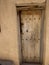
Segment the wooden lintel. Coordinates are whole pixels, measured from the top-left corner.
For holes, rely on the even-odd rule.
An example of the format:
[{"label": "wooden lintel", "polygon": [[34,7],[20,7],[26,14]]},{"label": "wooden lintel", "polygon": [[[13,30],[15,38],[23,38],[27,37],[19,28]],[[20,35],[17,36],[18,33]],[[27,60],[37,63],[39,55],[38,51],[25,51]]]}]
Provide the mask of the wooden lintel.
[{"label": "wooden lintel", "polygon": [[18,10],[22,10],[33,9],[45,9],[45,2],[43,3],[28,3],[18,4],[16,5],[17,9]]}]

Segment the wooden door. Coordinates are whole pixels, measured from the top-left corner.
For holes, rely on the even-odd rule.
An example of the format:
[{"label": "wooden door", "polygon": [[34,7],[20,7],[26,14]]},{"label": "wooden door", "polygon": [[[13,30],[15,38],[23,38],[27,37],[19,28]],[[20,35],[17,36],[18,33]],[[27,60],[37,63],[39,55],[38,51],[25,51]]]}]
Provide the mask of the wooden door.
[{"label": "wooden door", "polygon": [[40,43],[41,39],[40,35],[41,37],[41,10],[34,10],[28,11],[30,10],[24,10],[26,11],[21,11],[21,44],[22,54],[22,58],[23,62],[39,62],[40,60],[40,53],[41,55],[40,48],[41,50],[40,46],[41,47],[40,45],[43,43]]}]

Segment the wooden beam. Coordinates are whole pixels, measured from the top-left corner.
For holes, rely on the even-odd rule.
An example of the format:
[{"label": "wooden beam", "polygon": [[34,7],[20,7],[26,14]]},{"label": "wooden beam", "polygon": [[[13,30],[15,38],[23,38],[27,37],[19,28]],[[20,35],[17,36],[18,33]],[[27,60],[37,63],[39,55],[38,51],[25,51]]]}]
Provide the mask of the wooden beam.
[{"label": "wooden beam", "polygon": [[35,9],[45,9],[45,2],[43,3],[29,3],[21,4],[17,4],[16,8],[17,6],[17,10],[25,10],[32,9],[30,10]]}]

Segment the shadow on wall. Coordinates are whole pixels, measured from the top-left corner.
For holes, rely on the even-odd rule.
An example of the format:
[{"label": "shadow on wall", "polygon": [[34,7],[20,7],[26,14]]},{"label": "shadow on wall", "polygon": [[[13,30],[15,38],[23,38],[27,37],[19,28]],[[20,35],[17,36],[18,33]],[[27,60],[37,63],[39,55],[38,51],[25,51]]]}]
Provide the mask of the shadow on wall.
[{"label": "shadow on wall", "polygon": [[11,60],[1,60],[0,58],[0,65],[15,65],[13,61]]}]

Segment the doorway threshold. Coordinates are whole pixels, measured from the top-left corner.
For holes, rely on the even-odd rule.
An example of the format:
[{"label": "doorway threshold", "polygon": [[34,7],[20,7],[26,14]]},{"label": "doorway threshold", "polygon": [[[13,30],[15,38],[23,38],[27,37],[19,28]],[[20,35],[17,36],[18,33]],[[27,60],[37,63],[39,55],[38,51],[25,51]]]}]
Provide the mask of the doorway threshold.
[{"label": "doorway threshold", "polygon": [[43,65],[40,63],[21,63],[21,65]]}]

